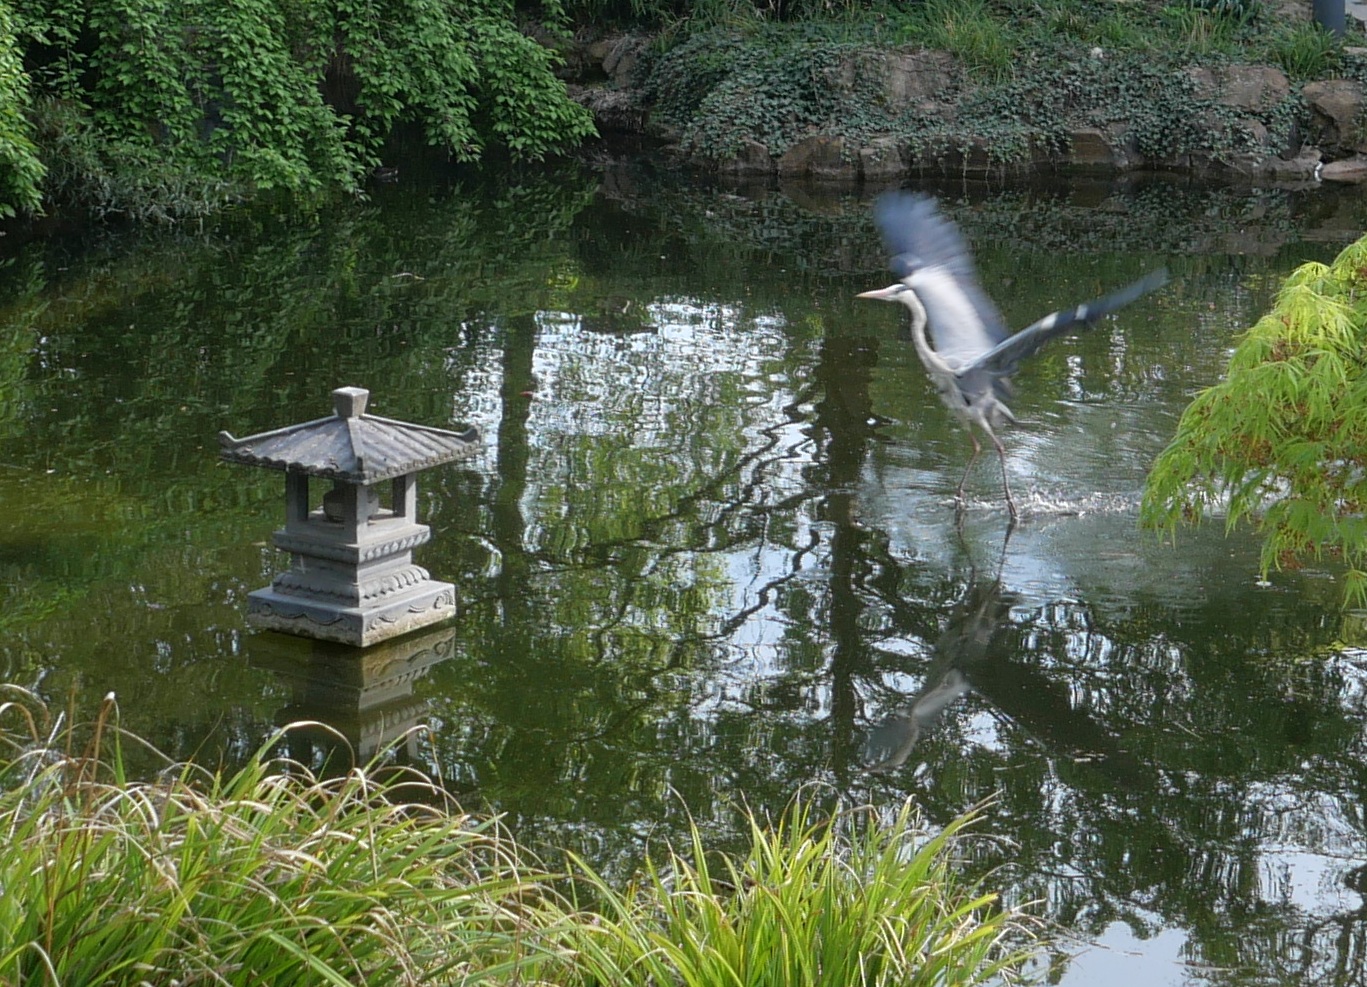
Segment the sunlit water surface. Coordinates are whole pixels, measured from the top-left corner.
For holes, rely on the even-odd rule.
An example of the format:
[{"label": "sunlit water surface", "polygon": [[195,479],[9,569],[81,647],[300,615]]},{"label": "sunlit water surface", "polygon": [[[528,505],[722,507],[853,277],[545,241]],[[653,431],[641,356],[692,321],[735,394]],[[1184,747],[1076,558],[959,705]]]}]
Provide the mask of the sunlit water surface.
[{"label": "sunlit water surface", "polygon": [[[366,754],[418,723],[430,728],[392,753],[440,774],[469,805],[496,808],[529,844],[574,847],[619,876],[634,867],[648,841],[678,834],[691,812],[718,847],[739,843],[738,804],[777,811],[803,787],[894,809],[910,796],[934,825],[986,800],[982,867],[1067,935],[1050,976],[1063,985],[1361,984],[1365,962],[1367,657],[1331,572],[1307,569],[1259,582],[1255,544],[1216,528],[1181,533],[1175,548],[1136,528],[1141,481],[1194,391],[1217,380],[1235,336],[1266,308],[1281,277],[1306,259],[1327,260],[1361,231],[1367,206],[1330,190],[1217,190],[1172,185],[937,188],[976,247],[985,283],[1017,326],[1166,264],[1173,283],[1089,334],[1056,342],[1018,376],[1008,463],[1024,516],[1008,542],[995,461],[978,462],[962,527],[950,500],[970,447],[931,393],[905,335],[903,309],[852,298],[887,281],[867,198],[802,190],[726,190],[618,167],[565,170],[520,181],[409,180],[315,218],[239,216],[205,232],[48,242],[10,251],[0,277],[0,677],[85,713],[113,690],[125,724],[173,756],[238,764],[279,724],[306,717],[329,720]],[[245,597],[285,565],[268,540],[284,513],[281,476],[218,463],[216,432],[247,434],[327,414],[330,389],[368,386],[377,415],[482,431],[476,459],[421,476],[421,509],[435,536],[418,561],[461,589],[458,620],[359,661],[245,627]],[[321,766],[326,738],[298,735],[289,752]]]}]

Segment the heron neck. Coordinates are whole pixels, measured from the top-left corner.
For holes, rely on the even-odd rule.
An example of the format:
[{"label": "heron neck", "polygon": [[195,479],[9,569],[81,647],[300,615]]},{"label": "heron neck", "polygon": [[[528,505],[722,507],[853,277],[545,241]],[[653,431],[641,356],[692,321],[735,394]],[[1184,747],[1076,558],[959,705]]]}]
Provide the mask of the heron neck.
[{"label": "heron neck", "polygon": [[927,312],[923,304],[914,292],[904,292],[900,297],[910,310],[912,321],[911,330],[912,340],[918,355],[927,368],[945,373],[953,373],[952,369],[935,351],[930,345],[926,335],[928,320]]}]

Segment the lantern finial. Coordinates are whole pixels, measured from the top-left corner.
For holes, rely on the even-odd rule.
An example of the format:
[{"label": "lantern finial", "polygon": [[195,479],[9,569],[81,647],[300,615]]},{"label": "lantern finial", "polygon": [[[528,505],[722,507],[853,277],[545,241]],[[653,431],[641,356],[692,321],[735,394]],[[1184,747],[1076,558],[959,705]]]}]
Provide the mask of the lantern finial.
[{"label": "lantern finial", "polygon": [[341,387],[332,391],[333,406],[337,417],[346,418],[360,417],[364,415],[368,403],[369,393],[368,389],[357,387]]}]

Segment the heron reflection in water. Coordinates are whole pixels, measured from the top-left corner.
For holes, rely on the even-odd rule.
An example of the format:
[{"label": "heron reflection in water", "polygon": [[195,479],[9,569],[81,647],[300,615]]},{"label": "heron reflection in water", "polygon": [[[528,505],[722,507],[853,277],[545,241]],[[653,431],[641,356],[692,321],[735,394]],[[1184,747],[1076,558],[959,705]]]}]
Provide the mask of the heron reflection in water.
[{"label": "heron reflection in water", "polygon": [[974,450],[956,490],[956,505],[963,507],[965,482],[982,449],[973,428],[984,432],[998,451],[1005,497],[1012,520],[1019,515],[1009,484],[1004,448],[995,430],[1015,418],[1005,403],[1011,394],[1009,377],[1042,345],[1073,327],[1090,328],[1100,319],[1165,284],[1167,272],[1159,269],[1119,290],[1094,301],[1052,313],[1013,335],[979,281],[971,254],[957,226],[940,214],[935,199],[901,191],[887,193],[875,200],[874,217],[891,257],[890,268],[899,280],[885,288],[860,293],[857,297],[902,302],[911,312],[911,337],[916,350],[941,399],[967,428]]},{"label": "heron reflection in water", "polygon": [[932,726],[945,710],[974,688],[969,676],[992,660],[1004,661],[1013,650],[1010,639],[1017,631],[1010,619],[1012,600],[1003,595],[1000,580],[973,581],[964,600],[955,610],[934,646],[934,657],[925,679],[925,686],[904,706],[870,729],[866,740],[864,760],[867,771],[875,773],[892,771],[906,762],[917,742]]},{"label": "heron reflection in water", "polygon": [[952,612],[936,642],[922,688],[867,732],[863,760],[866,773],[889,773],[907,763],[917,745],[949,707],[970,693],[978,697],[996,720],[1011,723],[1051,756],[1086,765],[1107,778],[1106,785],[1127,788],[1141,787],[1150,772],[1093,711],[1075,706],[1068,681],[1051,673],[1021,647],[1032,633],[1032,622],[1013,620],[1012,613],[1020,599],[1002,586],[999,565],[997,578],[971,577],[965,596]]}]

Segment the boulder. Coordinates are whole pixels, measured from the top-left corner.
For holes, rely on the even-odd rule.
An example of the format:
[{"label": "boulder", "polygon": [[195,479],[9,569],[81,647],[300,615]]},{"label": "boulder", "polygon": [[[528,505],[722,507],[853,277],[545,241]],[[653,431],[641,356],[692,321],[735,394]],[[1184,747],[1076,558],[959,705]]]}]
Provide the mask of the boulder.
[{"label": "boulder", "polygon": [[608,49],[602,60],[602,69],[616,86],[626,86],[630,84],[641,55],[648,46],[648,39],[642,36],[626,35],[615,41]]},{"label": "boulder", "polygon": [[1237,64],[1212,68],[1196,66],[1189,71],[1197,96],[1213,99],[1224,105],[1244,112],[1261,113],[1271,110],[1290,94],[1290,82],[1281,70],[1270,66]]},{"label": "boulder", "polygon": [[1367,157],[1357,155],[1353,157],[1324,164],[1320,172],[1320,177],[1323,181],[1350,184],[1359,184],[1367,182]]},{"label": "boulder", "polygon": [[720,174],[734,176],[770,175],[775,171],[775,162],[766,145],[753,140],[745,140],[735,155],[718,162],[717,169]]},{"label": "boulder", "polygon": [[1273,161],[1279,160],[1277,153],[1270,148],[1270,135],[1266,125],[1255,119],[1241,119],[1230,125],[1228,136],[1247,149],[1218,162],[1210,162],[1247,178],[1261,178],[1267,175]]},{"label": "boulder", "polygon": [[858,178],[858,158],[847,154],[845,138],[838,136],[814,135],[803,139],[794,144],[778,159],[777,170],[782,177],[798,177],[809,176],[816,179],[843,181]]},{"label": "boulder", "polygon": [[580,86],[568,83],[567,90],[570,97],[591,111],[595,125],[600,134],[613,132],[638,134],[644,132],[646,115],[636,99],[633,91],[607,88],[600,86]]},{"label": "boulder", "polygon": [[1301,152],[1292,158],[1274,157],[1266,161],[1266,176],[1274,180],[1285,182],[1298,182],[1313,181],[1322,163],[1321,152],[1315,147],[1301,148]]},{"label": "boulder", "polygon": [[1363,86],[1354,80],[1340,79],[1310,82],[1303,87],[1302,96],[1311,113],[1311,139],[1327,147],[1341,147],[1366,151],[1359,121],[1364,102]]},{"label": "boulder", "polygon": [[603,38],[588,43],[584,47],[586,57],[601,66],[604,61],[620,39],[612,38]]}]

